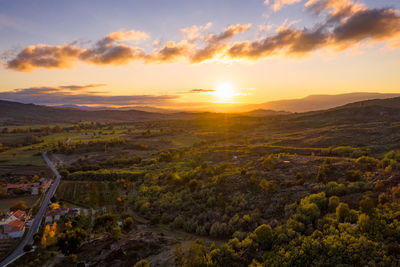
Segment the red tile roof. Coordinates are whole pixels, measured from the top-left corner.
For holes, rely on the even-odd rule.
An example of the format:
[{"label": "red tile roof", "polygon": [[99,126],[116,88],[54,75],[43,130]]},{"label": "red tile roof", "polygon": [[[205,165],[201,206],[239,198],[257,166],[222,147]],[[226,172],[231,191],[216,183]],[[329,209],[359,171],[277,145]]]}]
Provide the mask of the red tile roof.
[{"label": "red tile roof", "polygon": [[17,219],[18,220],[14,220],[7,224],[14,227],[22,227],[24,226],[24,222],[21,221]]},{"label": "red tile roof", "polygon": [[15,189],[17,188],[24,189],[32,187],[39,186],[39,183],[28,183],[26,184],[8,184],[7,186],[7,190],[10,189]]},{"label": "red tile roof", "polygon": [[10,215],[12,215],[19,219],[23,221],[26,219],[26,213],[24,211],[18,210],[14,212],[11,212]]},{"label": "red tile roof", "polygon": [[10,233],[14,232],[18,232],[23,231],[25,227],[23,226],[25,225],[20,225],[22,226],[17,226],[12,228],[10,231]]}]

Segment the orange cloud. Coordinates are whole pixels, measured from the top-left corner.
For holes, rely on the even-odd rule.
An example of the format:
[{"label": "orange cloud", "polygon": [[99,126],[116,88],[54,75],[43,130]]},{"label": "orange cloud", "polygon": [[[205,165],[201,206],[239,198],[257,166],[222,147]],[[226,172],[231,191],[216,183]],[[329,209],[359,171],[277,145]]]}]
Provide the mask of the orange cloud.
[{"label": "orange cloud", "polygon": [[226,28],[222,33],[218,34],[210,34],[204,37],[204,39],[207,45],[203,48],[198,48],[195,52],[190,59],[192,63],[197,63],[205,61],[213,58],[219,53],[225,50],[228,46],[226,42],[228,41],[238,34],[247,31],[251,26],[251,24],[242,25],[238,24],[236,25],[232,25]]},{"label": "orange cloud", "polygon": [[329,10],[329,16],[334,19],[335,18],[342,18],[347,17],[355,13],[366,9],[362,3],[356,3],[351,0],[309,0],[305,5],[306,8],[311,11],[318,15],[325,11]]},{"label": "orange cloud", "polygon": [[145,40],[149,38],[149,35],[146,33],[142,31],[139,31],[132,30],[128,31],[119,31],[110,33],[107,37],[111,39],[112,40],[117,41],[134,40],[136,41],[141,40]]},{"label": "orange cloud", "polygon": [[157,51],[152,53],[152,54],[144,56],[145,60],[147,63],[158,62],[171,62],[181,57],[185,57],[190,50],[192,46],[193,45],[189,43],[184,40],[178,43],[176,43],[172,41],[168,42],[157,52]]},{"label": "orange cloud", "polygon": [[38,68],[68,68],[79,62],[101,65],[118,64],[126,64],[132,61],[142,61],[149,64],[156,63],[168,63],[180,60],[187,60],[191,63],[199,63],[209,60],[236,59],[245,59],[256,60],[276,55],[304,55],[323,48],[332,48],[337,51],[353,47],[362,42],[378,42],[387,41],[391,47],[399,47],[400,33],[400,18],[398,11],[390,8],[374,9],[369,9],[350,0],[310,0],[305,4],[306,9],[316,14],[325,14],[325,20],[311,28],[296,29],[294,23],[285,23],[270,35],[254,40],[248,40],[232,42],[233,37],[245,32],[250,28],[251,24],[244,25],[240,24],[229,26],[219,33],[202,34],[203,29],[208,29],[209,25],[192,27],[183,29],[185,38],[179,42],[169,41],[164,44],[158,43],[151,52],[147,53],[141,47],[122,43],[121,41],[134,38],[136,31],[122,32],[115,32],[108,35],[89,48],[81,48],[71,44],[53,46],[41,44],[27,47],[11,59],[6,60],[6,67],[18,71],[32,71]]},{"label": "orange cloud", "polygon": [[400,18],[395,10],[389,9],[362,9],[349,16],[343,21],[337,21],[336,23],[328,22],[311,30],[306,28],[299,30],[288,27],[279,30],[275,35],[251,42],[247,41],[234,43],[227,52],[228,58],[239,59],[243,58],[254,59],[259,59],[278,54],[288,55],[297,54],[306,54],[321,48],[328,47],[336,48],[340,50],[348,48],[357,44],[362,41],[367,40],[377,42],[397,38],[400,34]]},{"label": "orange cloud", "polygon": [[74,60],[78,57],[82,50],[72,45],[68,44],[57,46],[53,46],[40,44],[35,46],[29,46],[24,49],[13,59],[7,62],[7,66],[8,68],[20,71],[28,72],[40,67],[49,69],[56,68],[66,68],[71,67],[74,62]]},{"label": "orange cloud", "polygon": [[[301,1],[303,0],[275,0],[271,7],[275,12],[278,11],[286,5],[290,5]],[[270,3],[270,1],[269,0],[265,0],[264,3],[264,4],[269,5]]]},{"label": "orange cloud", "polygon": [[180,30],[182,34],[186,36],[186,37],[189,42],[196,42],[202,33],[203,32],[208,29],[212,26],[212,23],[210,22],[203,26],[199,26],[195,25],[188,28],[184,28]]}]

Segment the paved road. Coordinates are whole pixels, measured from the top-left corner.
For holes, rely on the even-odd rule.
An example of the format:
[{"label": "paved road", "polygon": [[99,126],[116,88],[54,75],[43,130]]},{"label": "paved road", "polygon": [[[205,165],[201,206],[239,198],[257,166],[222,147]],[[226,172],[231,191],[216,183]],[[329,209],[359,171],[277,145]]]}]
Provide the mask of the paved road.
[{"label": "paved road", "polygon": [[53,164],[48,158],[46,151],[42,155],[48,166],[49,166],[56,176],[56,178],[54,182],[48,191],[46,196],[42,204],[42,205],[37,213],[35,218],[34,218],[30,228],[29,229],[27,234],[24,239],[14,251],[14,252],[1,262],[0,265],[1,267],[6,266],[24,254],[23,249],[26,244],[31,243],[33,239],[33,235],[37,232],[40,226],[43,217],[46,211],[51,198],[54,194],[59,184],[61,177]]}]

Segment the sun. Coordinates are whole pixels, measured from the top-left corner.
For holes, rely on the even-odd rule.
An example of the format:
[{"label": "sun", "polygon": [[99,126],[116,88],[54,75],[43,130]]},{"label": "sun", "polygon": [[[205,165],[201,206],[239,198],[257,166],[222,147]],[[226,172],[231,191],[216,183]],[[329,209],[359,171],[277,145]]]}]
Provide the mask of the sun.
[{"label": "sun", "polygon": [[229,101],[233,99],[235,97],[236,93],[236,89],[229,83],[222,83],[215,88],[213,94],[221,101]]}]

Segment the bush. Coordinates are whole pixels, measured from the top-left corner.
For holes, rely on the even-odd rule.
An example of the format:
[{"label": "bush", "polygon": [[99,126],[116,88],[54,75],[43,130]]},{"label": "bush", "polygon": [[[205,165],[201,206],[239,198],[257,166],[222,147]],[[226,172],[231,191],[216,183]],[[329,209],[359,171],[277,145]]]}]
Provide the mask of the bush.
[{"label": "bush", "polygon": [[33,246],[31,245],[33,244],[29,243],[27,244],[23,247],[23,251],[26,252],[27,252],[31,251]]},{"label": "bush", "polygon": [[369,197],[365,197],[367,198],[362,199],[359,204],[360,208],[360,211],[368,215],[372,215],[374,212],[375,208],[375,204],[373,200]]},{"label": "bush", "polygon": [[146,259],[142,259],[144,260],[141,260],[135,264],[135,267],[148,267],[150,266],[147,260]]},{"label": "bush", "polygon": [[332,196],[329,198],[328,209],[330,212],[335,212],[338,205],[339,205],[340,201],[339,197],[335,196]]},{"label": "bush", "polygon": [[334,196],[332,195],[340,196],[344,195],[347,193],[347,189],[345,185],[343,184],[339,184],[333,181],[328,183],[325,186],[325,191],[328,196]]},{"label": "bush", "polygon": [[26,211],[28,208],[25,202],[23,201],[18,201],[17,203],[10,207],[10,211],[14,211],[19,210]]},{"label": "bush", "polygon": [[368,215],[364,214],[360,214],[360,216],[358,218],[357,225],[360,230],[364,232],[368,232],[370,230],[371,226],[370,217]]},{"label": "bush", "polygon": [[367,165],[373,167],[371,166],[375,166],[377,165],[379,161],[376,159],[372,157],[364,156],[359,157],[356,161],[356,163],[363,164]]},{"label": "bush", "polygon": [[74,172],[69,174],[67,178],[68,180],[79,181],[83,181],[87,180],[92,181],[115,181],[121,179],[129,180],[134,181],[144,177],[145,173],[144,171],[135,171],[117,170],[119,171],[114,170],[102,169],[103,170],[91,171],[80,171]]},{"label": "bush", "polygon": [[344,221],[349,217],[350,213],[350,209],[347,203],[341,203],[337,206],[336,210],[336,214],[339,221]]},{"label": "bush", "polygon": [[132,218],[130,217],[128,217],[124,219],[122,226],[123,231],[127,233],[127,232],[131,231],[134,227],[134,222]]},{"label": "bush", "polygon": [[277,192],[278,188],[276,182],[274,181],[269,182],[268,180],[264,179],[262,179],[259,184],[262,189],[266,192],[271,193],[271,194]]},{"label": "bush", "polygon": [[273,231],[270,225],[263,224],[255,229],[254,234],[255,232],[257,242],[261,245],[261,247],[265,249],[269,249],[272,245],[273,239]]},{"label": "bush", "polygon": [[198,185],[198,181],[196,179],[192,179],[190,180],[188,185],[190,189],[192,192],[195,191]]},{"label": "bush", "polygon": [[347,181],[353,182],[358,181],[360,180],[362,176],[360,171],[358,170],[349,170],[351,171],[347,171],[345,176]]}]

